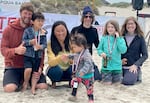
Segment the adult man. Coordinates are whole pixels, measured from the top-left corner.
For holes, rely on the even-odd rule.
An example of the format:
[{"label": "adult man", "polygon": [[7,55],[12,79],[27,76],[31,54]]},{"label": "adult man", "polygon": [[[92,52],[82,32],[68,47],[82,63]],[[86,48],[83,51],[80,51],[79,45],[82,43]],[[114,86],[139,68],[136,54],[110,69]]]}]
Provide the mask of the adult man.
[{"label": "adult man", "polygon": [[[32,4],[28,2],[21,4],[20,13],[20,19],[19,17],[16,21],[9,23],[9,24],[5,29],[3,33],[1,44],[1,52],[4,57],[5,61],[5,69],[4,73],[3,82],[4,91],[7,92],[13,92],[15,91],[22,86],[24,74],[23,55],[25,53],[26,49],[24,46],[24,43],[22,43],[22,36],[25,28],[29,26],[30,24],[31,18],[34,11],[33,8]],[[44,75],[40,77],[38,75],[38,73],[35,74],[35,75],[37,78],[41,78],[39,80],[39,82],[36,87],[39,88],[43,89],[47,89],[46,79],[45,79]],[[43,67],[43,63],[41,63],[41,68]]]},{"label": "adult man", "polygon": [[94,15],[92,10],[89,6],[85,6],[83,10],[81,21],[82,22],[80,26],[74,27],[71,32],[72,35],[76,33],[75,32],[81,33],[86,37],[89,48],[90,53],[92,54],[92,46],[94,43],[95,47],[98,47],[99,41],[98,34],[96,28],[94,28],[93,29],[92,24],[94,21]]}]

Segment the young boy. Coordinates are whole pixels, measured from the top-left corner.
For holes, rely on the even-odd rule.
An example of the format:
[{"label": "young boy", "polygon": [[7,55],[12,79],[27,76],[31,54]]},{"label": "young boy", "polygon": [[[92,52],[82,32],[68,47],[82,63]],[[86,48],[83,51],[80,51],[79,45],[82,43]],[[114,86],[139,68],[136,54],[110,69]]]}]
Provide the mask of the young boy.
[{"label": "young boy", "polygon": [[27,28],[28,29],[25,29],[23,36],[23,41],[26,48],[26,51],[24,55],[24,68],[25,66],[24,76],[23,91],[26,90],[30,79],[31,77],[31,91],[34,95],[35,94],[35,90],[37,82],[39,79],[40,75],[38,76],[34,74],[38,73],[41,74],[42,70],[42,68],[40,68],[41,61],[42,55],[43,57],[44,49],[45,49],[47,45],[45,44],[47,44],[46,37],[46,31],[43,29],[42,28],[45,19],[43,14],[39,12],[37,12],[32,15],[32,26]]}]

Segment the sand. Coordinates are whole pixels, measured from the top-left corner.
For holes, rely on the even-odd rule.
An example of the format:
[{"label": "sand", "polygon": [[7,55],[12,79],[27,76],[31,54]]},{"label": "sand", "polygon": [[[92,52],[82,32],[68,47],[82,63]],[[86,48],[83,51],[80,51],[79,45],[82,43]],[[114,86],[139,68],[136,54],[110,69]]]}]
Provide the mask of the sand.
[{"label": "sand", "polygon": [[[142,69],[143,75],[143,79],[142,83],[132,86],[126,86],[119,84],[121,85],[114,85],[106,86],[97,81],[94,84],[94,91],[95,103],[150,103],[150,74],[149,76],[150,70],[150,59],[149,57],[143,65]],[[5,93],[3,90],[2,82],[4,69],[3,57],[0,54],[0,103],[73,103],[69,101],[68,100],[68,96],[69,98],[72,89],[67,87],[68,82],[61,82],[57,84],[57,89],[53,89],[49,86],[48,90],[37,90],[37,95],[32,95],[30,91],[30,90],[23,92]],[[131,7],[127,9],[119,9],[119,10],[115,8],[102,7],[98,10],[100,10],[100,13],[102,13],[106,10],[113,10],[117,12],[117,15],[115,16],[122,16],[126,17],[131,15],[133,12]],[[78,99],[78,103],[88,103],[88,99],[87,99],[85,87],[81,84],[79,87],[78,93],[77,95]],[[97,54],[96,50],[94,50],[94,53],[93,58],[95,62],[99,67],[100,69],[101,63],[101,59]],[[45,65],[44,70],[46,70],[47,65],[46,61],[48,60],[46,58],[45,60]],[[49,85],[51,83],[49,79],[47,77],[47,81]]]}]

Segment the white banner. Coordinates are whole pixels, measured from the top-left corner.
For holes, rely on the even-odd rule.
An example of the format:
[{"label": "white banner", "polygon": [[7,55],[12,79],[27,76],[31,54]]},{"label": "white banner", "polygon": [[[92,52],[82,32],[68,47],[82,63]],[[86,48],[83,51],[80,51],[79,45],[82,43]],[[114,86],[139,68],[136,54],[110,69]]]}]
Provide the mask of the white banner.
[{"label": "white banner", "polygon": [[0,0],[0,12],[11,11],[18,11],[20,7],[21,4],[25,2],[29,2],[31,0]]},{"label": "white banner", "polygon": [[[48,35],[47,36],[48,40],[49,40],[51,32],[51,28],[54,22],[60,20],[64,21],[66,23],[69,30],[70,32],[72,28],[81,24],[81,16],[79,15],[72,15],[62,14],[58,14],[44,13],[45,18],[45,20],[46,18],[45,23],[43,27],[44,28],[48,31]],[[124,17],[120,17],[112,16],[114,17],[108,16],[96,16],[95,19],[96,20],[98,25],[92,25],[97,28],[99,36],[99,38],[101,38],[104,28],[105,23],[109,20],[112,19],[114,19],[118,21],[120,25],[120,27],[121,27],[125,19]],[[17,18],[18,16],[19,18],[19,12],[13,11],[15,12],[10,11],[12,12],[0,12],[0,40],[2,36],[2,33],[4,29],[8,24],[11,21]],[[144,19],[140,19],[139,17],[140,22],[140,26],[141,25],[143,29],[145,25]]]}]

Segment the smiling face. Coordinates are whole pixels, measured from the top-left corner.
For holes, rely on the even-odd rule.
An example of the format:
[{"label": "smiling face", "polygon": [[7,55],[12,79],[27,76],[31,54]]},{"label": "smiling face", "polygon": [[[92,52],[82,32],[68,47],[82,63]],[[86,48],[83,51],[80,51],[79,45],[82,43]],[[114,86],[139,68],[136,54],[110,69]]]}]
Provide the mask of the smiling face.
[{"label": "smiling face", "polygon": [[90,27],[92,25],[93,19],[93,15],[92,15],[89,13],[87,13],[87,14],[83,16],[83,26],[86,27]]},{"label": "smiling face", "polygon": [[126,30],[127,28],[128,33],[133,34],[134,34],[136,27],[136,25],[134,21],[133,20],[129,20],[126,25]]},{"label": "smiling face", "polygon": [[59,25],[55,27],[54,32],[55,35],[58,41],[63,42],[64,42],[67,35],[67,31],[65,27],[63,25]]},{"label": "smiling face", "polygon": [[32,16],[33,13],[32,12],[27,10],[24,10],[20,12],[21,20],[23,24],[28,25],[30,23]]},{"label": "smiling face", "polygon": [[107,27],[107,31],[109,35],[111,35],[115,34],[116,30],[114,26],[115,25],[113,25],[110,23],[108,23],[106,29]]},{"label": "smiling face", "polygon": [[32,24],[33,24],[35,29],[37,30],[41,29],[44,23],[44,20],[42,19],[37,18],[37,20],[36,18],[33,22],[32,20]]}]

